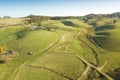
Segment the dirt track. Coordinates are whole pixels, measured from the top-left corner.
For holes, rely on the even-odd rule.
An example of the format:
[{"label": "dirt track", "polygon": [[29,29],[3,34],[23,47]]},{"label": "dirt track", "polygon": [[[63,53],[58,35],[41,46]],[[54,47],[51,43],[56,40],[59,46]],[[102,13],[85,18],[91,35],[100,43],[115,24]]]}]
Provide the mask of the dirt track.
[{"label": "dirt track", "polygon": [[[108,61],[106,59],[106,61],[100,68],[99,66],[97,67],[87,61],[83,58],[76,54],[75,55],[75,51],[70,49],[69,48],[70,44],[67,43],[68,44],[65,44],[54,49],[55,52],[66,53],[73,53],[77,59],[79,59],[83,64],[87,65],[86,69],[78,79],[79,80],[83,80],[87,75],[91,68],[95,70],[99,73],[105,77],[106,77],[106,79],[110,80],[114,80],[112,78],[103,72],[102,73],[102,69],[106,66]],[[51,69],[47,68],[44,67],[44,69],[48,70],[56,74],[60,75],[60,76],[68,79],[69,80],[74,80],[72,78],[64,75],[63,74]],[[67,36],[64,35],[58,40],[64,43],[66,43],[66,42]],[[34,65],[29,65],[27,66],[37,68],[41,68],[43,67],[32,66]],[[61,48],[65,48],[65,51],[61,51]]]}]

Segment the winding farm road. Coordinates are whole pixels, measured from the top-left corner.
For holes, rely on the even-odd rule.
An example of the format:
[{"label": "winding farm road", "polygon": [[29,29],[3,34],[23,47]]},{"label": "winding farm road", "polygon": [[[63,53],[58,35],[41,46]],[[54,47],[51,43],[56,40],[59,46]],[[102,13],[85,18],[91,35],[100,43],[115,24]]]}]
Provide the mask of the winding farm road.
[{"label": "winding farm road", "polygon": [[[79,55],[75,54],[75,51],[68,48],[70,46],[70,44],[61,46],[58,48],[54,50],[58,52],[61,52],[60,48],[65,47],[66,50],[71,50],[72,53],[74,53],[75,56],[76,56],[76,58],[78,58],[80,61],[87,65],[87,66],[86,70],[82,73],[82,76],[79,77],[78,80],[81,80],[86,77],[85,77],[88,73],[91,68],[95,69],[99,73],[108,79],[108,80],[114,80],[111,77],[104,73],[104,72],[102,72],[102,69],[107,65],[108,61],[106,60],[106,62],[101,67],[97,67],[85,60],[86,60],[79,56]],[[91,37],[89,37],[89,34],[88,37],[94,43],[94,45],[96,45],[101,51],[105,51],[100,47],[92,40]],[[61,41],[66,42],[66,37],[64,35],[62,36]],[[66,52],[66,51],[65,51]],[[68,51],[67,52],[68,52]]]},{"label": "winding farm road", "polygon": [[[105,77],[109,80],[114,80],[112,78],[103,72],[102,71],[103,68],[107,65],[108,61],[106,59],[106,61],[101,67],[97,67],[87,61],[81,57],[79,55],[75,54],[75,51],[68,48],[70,44],[69,44],[64,48],[67,50],[71,50],[72,52],[72,54],[73,52],[76,57],[77,58],[85,64],[87,65],[87,66],[86,70],[82,73],[82,77],[81,75],[78,80],[82,80],[84,77],[85,79],[85,77],[91,68],[95,69],[95,70]],[[95,45],[99,47],[98,48],[102,51],[105,51],[100,47],[89,37],[92,42],[94,42]],[[61,39],[61,41],[65,42],[67,40],[64,38],[67,38],[63,35]],[[64,45],[60,47],[59,46],[59,50],[57,47],[56,51],[58,52],[61,52],[60,49],[61,48],[64,46],[66,45]]]},{"label": "winding farm road", "polygon": [[[87,74],[88,73],[90,68],[92,68],[99,72],[99,73],[105,77],[109,80],[113,80],[113,78],[112,78],[103,72],[102,71],[103,68],[107,65],[108,61],[108,59],[105,60],[107,61],[100,67],[97,67],[88,62],[84,59],[78,55],[75,54],[76,57],[85,64],[87,65],[87,67],[85,71],[83,72],[82,76],[79,77],[78,80],[82,80]],[[103,52],[105,51],[95,42],[94,41],[90,36],[89,33],[87,36],[90,41],[98,48]],[[105,54],[106,58],[107,58],[107,54],[106,56]]]},{"label": "winding farm road", "polygon": [[[69,53],[73,53],[75,57],[81,61],[82,63],[86,65],[86,69],[85,70],[82,74],[77,80],[81,80],[85,79],[87,75],[91,68],[95,70],[102,75],[107,79],[109,80],[113,80],[113,79],[102,71],[103,68],[107,65],[108,61],[107,59],[106,61],[101,67],[97,67],[87,61],[83,58],[76,54],[75,51],[69,48],[70,44],[67,43],[68,44],[65,44],[61,46],[54,49],[55,52]],[[53,44],[54,46],[56,41],[61,41],[62,43],[66,43],[66,42],[67,36],[63,35],[59,40],[57,39],[54,43],[50,44],[50,46],[44,50],[49,49],[51,48],[49,47],[53,47]],[[64,75],[58,72],[48,68],[46,68],[45,67],[43,68],[52,72],[61,76],[62,77],[66,78],[70,80],[74,80],[72,78]],[[103,52],[105,51],[100,47],[93,41],[89,35],[87,35],[87,36],[91,42]],[[30,67],[38,68],[42,68],[43,67],[38,67],[31,65],[27,65]],[[59,49],[64,48],[65,48],[65,51],[62,51]]]}]

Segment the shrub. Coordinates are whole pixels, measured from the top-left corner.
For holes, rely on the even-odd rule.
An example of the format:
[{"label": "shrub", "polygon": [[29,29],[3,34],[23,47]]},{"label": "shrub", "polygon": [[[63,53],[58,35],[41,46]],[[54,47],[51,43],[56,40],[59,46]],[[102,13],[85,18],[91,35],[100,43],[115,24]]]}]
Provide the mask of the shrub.
[{"label": "shrub", "polygon": [[24,37],[30,30],[29,28],[24,28],[22,29],[17,32],[16,31],[16,35],[17,39],[20,39]]}]

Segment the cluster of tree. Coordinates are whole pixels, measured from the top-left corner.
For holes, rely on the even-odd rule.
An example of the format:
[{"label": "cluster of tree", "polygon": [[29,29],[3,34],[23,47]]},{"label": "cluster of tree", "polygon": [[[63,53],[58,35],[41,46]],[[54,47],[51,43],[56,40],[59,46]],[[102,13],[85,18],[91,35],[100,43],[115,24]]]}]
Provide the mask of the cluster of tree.
[{"label": "cluster of tree", "polygon": [[9,16],[2,16],[4,17],[0,17],[1,20],[2,18],[5,19],[12,18]]},{"label": "cluster of tree", "polygon": [[2,17],[5,19],[12,18],[10,16],[6,16]]},{"label": "cluster of tree", "polygon": [[51,17],[52,20],[56,20],[67,19],[80,19],[82,17],[78,16],[68,16],[64,17],[60,16],[55,16],[57,17]]},{"label": "cluster of tree", "polygon": [[31,15],[26,17],[31,19],[27,20],[28,24],[30,23],[34,23],[38,25],[40,25],[42,21],[49,20],[51,18],[48,16],[39,16]]},{"label": "cluster of tree", "polygon": [[107,74],[113,78],[115,80],[120,80],[120,68],[118,68],[112,71],[107,72]]},{"label": "cluster of tree", "polygon": [[50,31],[52,29],[50,27],[46,26],[36,25],[38,26],[25,27],[24,27],[16,32],[15,35],[16,35],[16,39],[20,39],[27,35],[28,33],[29,32],[35,30],[45,30]]},{"label": "cluster of tree", "polygon": [[26,18],[30,18],[28,21],[28,23],[35,23],[39,25],[39,23],[40,25],[42,21],[49,20],[54,20],[67,19],[80,19],[82,17],[78,16],[79,17],[72,16],[68,16],[64,17],[60,16],[53,17],[47,16],[42,16],[30,15],[31,16],[27,16]]},{"label": "cluster of tree", "polygon": [[89,73],[86,79],[84,80],[106,80],[106,78],[98,73],[98,72],[93,69],[89,72]]},{"label": "cluster of tree", "polygon": [[16,32],[16,35],[17,39],[20,39],[24,37],[30,30],[27,26],[26,28],[22,28],[22,29]]},{"label": "cluster of tree", "polygon": [[108,17],[116,17],[120,18],[120,12],[116,12],[116,13],[105,15]]}]

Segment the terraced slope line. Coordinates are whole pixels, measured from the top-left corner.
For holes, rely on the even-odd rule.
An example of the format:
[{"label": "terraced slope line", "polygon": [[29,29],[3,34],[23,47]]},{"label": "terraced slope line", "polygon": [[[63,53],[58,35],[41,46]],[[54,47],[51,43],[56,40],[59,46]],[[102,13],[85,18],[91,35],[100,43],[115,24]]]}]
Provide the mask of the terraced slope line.
[{"label": "terraced slope line", "polygon": [[65,75],[64,74],[54,70],[49,68],[40,66],[41,67],[30,65],[26,65],[29,67],[33,68],[37,68],[47,70],[56,74],[69,80],[75,80],[70,77]]}]

